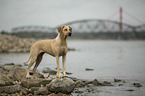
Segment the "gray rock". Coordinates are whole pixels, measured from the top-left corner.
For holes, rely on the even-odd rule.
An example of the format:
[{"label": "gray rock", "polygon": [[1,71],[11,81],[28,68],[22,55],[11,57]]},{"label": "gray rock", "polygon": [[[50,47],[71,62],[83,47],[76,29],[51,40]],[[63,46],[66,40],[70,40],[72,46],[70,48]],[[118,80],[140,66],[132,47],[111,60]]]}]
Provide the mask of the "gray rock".
[{"label": "gray rock", "polygon": [[13,85],[13,80],[9,78],[6,74],[3,73],[5,72],[0,72],[0,87],[4,86]]},{"label": "gray rock", "polygon": [[26,69],[22,67],[18,67],[18,66],[14,68],[9,71],[8,75],[9,77],[14,79],[15,80],[20,80],[26,78]]},{"label": "gray rock", "polygon": [[49,68],[44,68],[43,71],[43,73],[48,73],[52,70]]},{"label": "gray rock", "polygon": [[48,79],[50,78],[47,79],[39,78],[32,78],[28,79],[23,79],[22,82],[22,86],[27,88],[36,87],[40,87],[41,85],[45,85],[49,84],[52,80],[52,78]]},{"label": "gray rock", "polygon": [[6,86],[0,87],[0,93],[4,92],[5,93],[10,93],[19,92],[21,90],[21,86],[18,84],[16,85]]},{"label": "gray rock", "polygon": [[87,68],[84,70],[89,71],[93,71],[95,69]]},{"label": "gray rock", "polygon": [[74,89],[76,85],[74,81],[72,79],[65,77],[61,78],[57,78],[53,80],[47,85],[46,84],[48,91],[58,93],[70,94]]},{"label": "gray rock", "polygon": [[143,85],[139,83],[133,83],[133,86],[136,87],[142,87]]},{"label": "gray rock", "polygon": [[[13,68],[9,71],[8,75],[9,77],[14,79],[15,80],[22,80],[26,78],[26,69],[23,67],[22,67],[17,66]],[[33,77],[39,78],[43,78],[45,77],[41,74],[37,72],[36,71],[33,75]]]}]

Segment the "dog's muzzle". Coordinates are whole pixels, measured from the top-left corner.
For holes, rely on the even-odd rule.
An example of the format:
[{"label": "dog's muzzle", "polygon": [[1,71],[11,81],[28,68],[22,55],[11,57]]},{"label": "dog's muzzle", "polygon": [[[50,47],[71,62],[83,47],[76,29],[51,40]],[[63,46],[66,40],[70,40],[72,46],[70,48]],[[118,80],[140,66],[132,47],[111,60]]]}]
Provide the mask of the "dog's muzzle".
[{"label": "dog's muzzle", "polygon": [[73,33],[69,32],[68,36],[72,36],[70,35]]}]

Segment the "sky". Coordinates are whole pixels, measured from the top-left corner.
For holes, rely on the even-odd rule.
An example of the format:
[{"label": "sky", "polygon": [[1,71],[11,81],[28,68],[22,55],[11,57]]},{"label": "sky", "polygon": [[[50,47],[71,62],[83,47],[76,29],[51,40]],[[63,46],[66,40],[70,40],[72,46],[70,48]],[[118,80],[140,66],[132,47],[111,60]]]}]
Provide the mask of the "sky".
[{"label": "sky", "polygon": [[[127,12],[133,16],[131,17],[123,13],[123,21],[133,25],[140,25],[145,23],[145,0],[0,0],[0,31],[2,30],[9,31],[13,28],[15,27],[29,25],[40,25],[45,26],[54,27],[61,24],[76,20],[89,19],[105,19],[118,20],[119,22],[119,8],[121,7],[123,8],[123,12]],[[137,18],[137,20],[132,18],[133,17]]]}]

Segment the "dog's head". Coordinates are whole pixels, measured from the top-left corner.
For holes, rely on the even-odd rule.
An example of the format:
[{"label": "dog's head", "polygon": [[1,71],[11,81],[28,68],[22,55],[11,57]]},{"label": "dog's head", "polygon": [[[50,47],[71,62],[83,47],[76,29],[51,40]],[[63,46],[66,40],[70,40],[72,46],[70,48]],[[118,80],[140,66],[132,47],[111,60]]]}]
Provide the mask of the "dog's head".
[{"label": "dog's head", "polygon": [[58,32],[64,36],[64,38],[69,37],[67,36],[71,36],[72,32],[72,28],[69,26],[61,26],[57,28]]}]

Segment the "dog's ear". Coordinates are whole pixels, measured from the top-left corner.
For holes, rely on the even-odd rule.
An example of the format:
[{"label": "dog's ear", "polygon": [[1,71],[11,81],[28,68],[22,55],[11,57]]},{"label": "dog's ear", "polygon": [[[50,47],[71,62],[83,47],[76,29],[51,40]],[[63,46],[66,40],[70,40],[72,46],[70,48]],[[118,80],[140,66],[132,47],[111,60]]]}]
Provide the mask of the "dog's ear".
[{"label": "dog's ear", "polygon": [[58,32],[62,32],[62,31],[64,27],[65,26],[61,26],[57,28]]},{"label": "dog's ear", "polygon": [[69,26],[71,32],[72,32],[72,28]]}]

